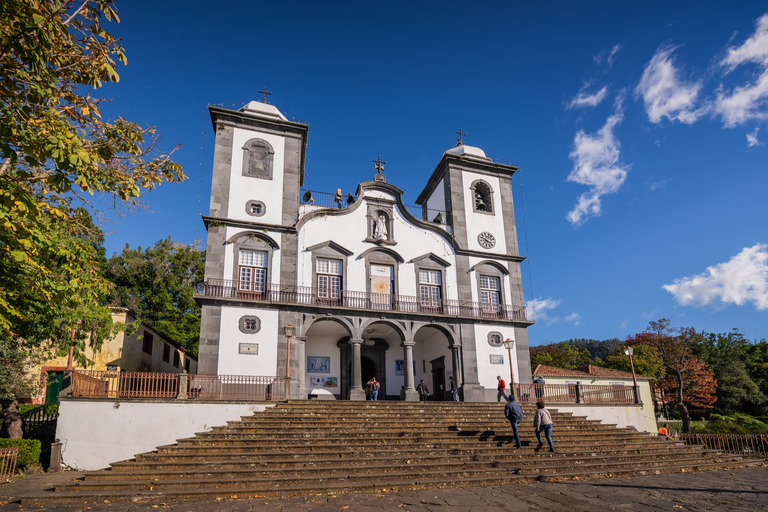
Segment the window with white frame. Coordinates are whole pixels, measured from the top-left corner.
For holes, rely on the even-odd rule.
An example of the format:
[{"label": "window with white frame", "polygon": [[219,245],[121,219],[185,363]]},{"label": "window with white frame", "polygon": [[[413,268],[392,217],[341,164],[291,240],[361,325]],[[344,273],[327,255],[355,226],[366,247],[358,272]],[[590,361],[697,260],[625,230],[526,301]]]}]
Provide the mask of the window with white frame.
[{"label": "window with white frame", "polygon": [[501,282],[499,277],[481,275],[479,280],[480,286],[480,299],[483,311],[488,312],[500,312],[501,294]]},{"label": "window with white frame", "polygon": [[442,294],[441,289],[442,282],[440,270],[419,270],[420,303],[422,306],[435,308],[440,307]]},{"label": "window with white frame", "polygon": [[338,300],[341,298],[342,280],[342,260],[318,258],[316,262],[316,270],[317,294],[318,298],[333,300]]},{"label": "window with white frame", "polygon": [[268,256],[267,252],[241,249],[239,252],[239,290],[263,293],[265,291],[268,260]]}]

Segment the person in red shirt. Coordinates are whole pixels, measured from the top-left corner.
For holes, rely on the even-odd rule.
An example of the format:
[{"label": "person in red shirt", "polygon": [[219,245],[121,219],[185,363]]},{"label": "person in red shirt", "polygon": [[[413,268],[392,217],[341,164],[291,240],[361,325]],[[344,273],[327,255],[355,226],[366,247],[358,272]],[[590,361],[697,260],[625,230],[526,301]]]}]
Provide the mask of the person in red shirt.
[{"label": "person in red shirt", "polygon": [[505,401],[507,401],[507,397],[505,393],[506,384],[505,381],[500,377],[502,376],[497,376],[497,401],[501,403],[502,397]]}]

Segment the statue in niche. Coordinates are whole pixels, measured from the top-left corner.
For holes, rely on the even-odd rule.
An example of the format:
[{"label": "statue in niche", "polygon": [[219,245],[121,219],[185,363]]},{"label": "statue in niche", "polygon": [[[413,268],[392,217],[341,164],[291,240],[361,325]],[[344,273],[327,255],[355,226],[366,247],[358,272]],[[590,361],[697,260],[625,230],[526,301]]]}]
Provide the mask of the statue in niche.
[{"label": "statue in niche", "polygon": [[379,213],[378,217],[374,221],[374,238],[378,240],[386,240],[388,237],[387,222],[387,218],[383,213]]}]

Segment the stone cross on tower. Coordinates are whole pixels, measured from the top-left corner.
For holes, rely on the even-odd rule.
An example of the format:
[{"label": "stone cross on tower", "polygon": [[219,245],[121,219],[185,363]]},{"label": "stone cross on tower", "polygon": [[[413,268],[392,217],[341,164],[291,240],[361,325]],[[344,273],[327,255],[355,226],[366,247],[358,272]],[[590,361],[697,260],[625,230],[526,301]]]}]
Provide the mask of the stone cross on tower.
[{"label": "stone cross on tower", "polygon": [[463,132],[461,128],[460,127],[459,131],[454,132],[459,136],[457,143],[457,146],[459,146],[463,145],[463,136],[468,134],[464,132]]},{"label": "stone cross on tower", "polygon": [[256,92],[263,94],[263,98],[262,102],[265,103],[267,103],[266,98],[267,95],[272,95],[272,93],[268,91],[267,90],[265,85],[263,89]]},{"label": "stone cross on tower", "polygon": [[381,160],[380,154],[377,159],[373,160],[374,166],[378,173],[374,177],[374,181],[378,181],[385,182],[386,179],[383,173],[383,169],[386,162]]}]

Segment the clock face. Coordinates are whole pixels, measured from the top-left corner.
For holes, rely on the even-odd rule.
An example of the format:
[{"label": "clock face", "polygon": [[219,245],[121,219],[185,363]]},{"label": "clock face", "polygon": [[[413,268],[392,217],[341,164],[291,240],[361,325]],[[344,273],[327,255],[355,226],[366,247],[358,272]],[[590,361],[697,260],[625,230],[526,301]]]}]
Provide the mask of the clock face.
[{"label": "clock face", "polygon": [[478,242],[483,248],[488,249],[493,248],[496,242],[495,237],[491,233],[487,232],[483,232],[478,235]]}]

